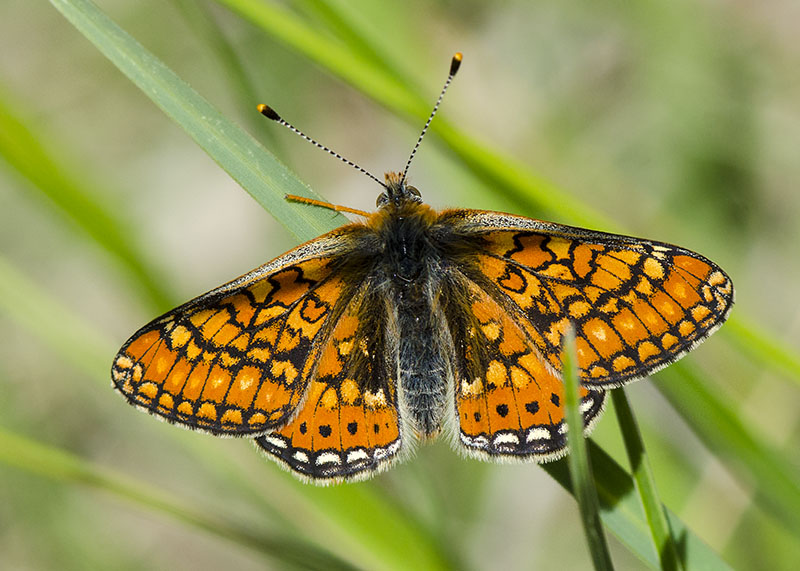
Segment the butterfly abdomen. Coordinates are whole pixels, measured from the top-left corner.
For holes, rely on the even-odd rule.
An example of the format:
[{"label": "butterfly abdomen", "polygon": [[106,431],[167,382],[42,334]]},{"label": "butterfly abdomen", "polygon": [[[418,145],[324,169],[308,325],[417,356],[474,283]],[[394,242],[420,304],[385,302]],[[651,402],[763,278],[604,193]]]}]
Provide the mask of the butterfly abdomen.
[{"label": "butterfly abdomen", "polygon": [[397,295],[397,321],[400,341],[399,348],[400,387],[405,411],[419,437],[430,438],[438,434],[447,402],[447,384],[450,374],[446,342],[442,337],[442,321],[435,302],[437,277],[423,274],[416,283],[401,285],[394,290]]}]

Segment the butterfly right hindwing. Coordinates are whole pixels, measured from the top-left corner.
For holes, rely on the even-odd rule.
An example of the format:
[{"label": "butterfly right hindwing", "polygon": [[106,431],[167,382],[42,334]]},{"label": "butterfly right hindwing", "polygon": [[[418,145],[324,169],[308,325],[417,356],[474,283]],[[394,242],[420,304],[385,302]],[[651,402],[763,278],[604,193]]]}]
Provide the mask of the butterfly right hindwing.
[{"label": "butterfly right hindwing", "polygon": [[316,480],[363,478],[387,467],[398,457],[404,437],[401,428],[397,386],[398,360],[397,345],[390,322],[391,316],[379,290],[371,279],[366,281],[333,325],[332,333],[320,349],[318,365],[306,399],[295,418],[287,426],[258,438],[258,445],[295,471]]}]

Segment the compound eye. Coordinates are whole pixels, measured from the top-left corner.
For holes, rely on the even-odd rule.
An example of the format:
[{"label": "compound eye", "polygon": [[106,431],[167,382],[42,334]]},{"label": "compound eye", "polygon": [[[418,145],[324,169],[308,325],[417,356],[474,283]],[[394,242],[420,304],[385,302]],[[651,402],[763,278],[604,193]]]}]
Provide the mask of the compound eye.
[{"label": "compound eye", "polygon": [[419,190],[416,187],[409,185],[406,188],[410,194],[421,198],[421,194]]},{"label": "compound eye", "polygon": [[381,193],[378,197],[376,201],[376,205],[379,209],[380,208],[384,206],[389,202],[389,198],[387,194],[385,193]]}]

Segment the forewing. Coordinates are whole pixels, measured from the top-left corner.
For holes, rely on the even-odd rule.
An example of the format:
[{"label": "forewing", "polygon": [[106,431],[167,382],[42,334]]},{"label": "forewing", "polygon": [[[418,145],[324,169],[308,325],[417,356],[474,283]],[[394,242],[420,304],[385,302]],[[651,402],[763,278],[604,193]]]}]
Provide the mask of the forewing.
[{"label": "forewing", "polygon": [[286,423],[294,413],[306,390],[320,350],[320,341],[338,304],[347,302],[348,290],[344,278],[334,269],[338,259],[337,240],[324,237],[302,246],[234,281],[193,300],[155,320],[133,335],[121,348],[112,365],[112,379],[115,386],[131,403],[168,421],[216,434],[231,435],[257,434]]},{"label": "forewing", "polygon": [[[566,426],[564,418],[564,390],[560,375],[547,363],[525,333],[522,325],[479,286],[465,278],[456,277],[443,297],[446,317],[455,350],[455,402],[460,442],[470,452],[483,457],[512,457],[546,461],[564,455],[566,446]],[[581,409],[587,434],[603,408],[605,395],[604,391],[592,391],[580,387]]]},{"label": "forewing", "polygon": [[725,320],[733,303],[734,292],[731,280],[717,265],[697,253],[669,244],[569,227],[500,213],[476,211],[454,211],[450,215],[454,226],[473,246],[469,254],[463,258],[465,271],[508,311],[517,317],[525,333],[552,367],[560,369],[562,337],[569,321],[575,324],[581,383],[595,387],[615,387],[653,372],[677,360],[718,328]]},{"label": "forewing", "polygon": [[258,438],[257,444],[291,469],[312,481],[324,483],[329,481],[366,478],[389,465],[396,459],[401,447],[401,430],[397,398],[397,340],[391,325],[390,311],[378,287],[368,281],[336,323],[332,334],[321,349],[319,364],[305,401],[296,417],[287,426]]}]

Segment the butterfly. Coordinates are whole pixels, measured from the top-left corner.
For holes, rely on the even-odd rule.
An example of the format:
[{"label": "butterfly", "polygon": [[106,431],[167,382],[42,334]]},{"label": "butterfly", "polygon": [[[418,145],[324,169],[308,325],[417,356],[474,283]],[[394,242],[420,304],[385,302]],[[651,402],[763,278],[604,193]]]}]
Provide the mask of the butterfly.
[{"label": "butterfly", "polygon": [[[443,90],[403,172],[387,172],[375,212],[365,217],[303,244],[268,263],[161,316],[139,330],[121,348],[112,365],[112,382],[131,404],[170,422],[220,436],[245,436],[300,477],[319,484],[370,477],[406,456],[414,440],[431,440],[443,431],[452,435],[455,448],[482,459],[523,459],[543,463],[567,452],[561,367],[562,338],[570,325],[575,331],[580,382],[580,409],[587,434],[603,410],[606,392],[672,364],[717,329],[726,319],[735,297],[731,280],[720,267],[697,253],[670,244],[562,225],[499,212],[459,209],[438,212],[422,202],[420,191],[406,182],[407,169],[460,63],[462,55],[456,54]],[[261,113],[301,134],[269,107],[261,105]]]}]

